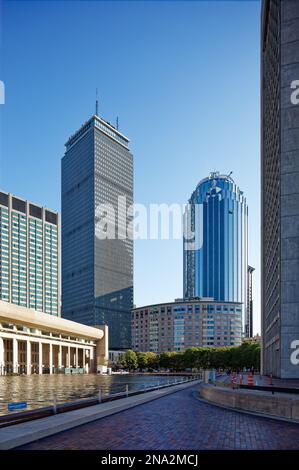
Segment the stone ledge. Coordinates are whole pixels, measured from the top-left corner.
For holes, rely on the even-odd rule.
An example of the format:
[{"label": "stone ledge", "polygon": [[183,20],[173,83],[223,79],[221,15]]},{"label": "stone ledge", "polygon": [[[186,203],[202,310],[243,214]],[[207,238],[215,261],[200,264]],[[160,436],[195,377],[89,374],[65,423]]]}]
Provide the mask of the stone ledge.
[{"label": "stone ledge", "polygon": [[138,395],[125,398],[110,402],[106,402],[101,404],[40,419],[6,427],[0,429],[0,450],[9,450],[58,433],[111,415],[134,407],[201,383],[201,379],[177,385],[175,385],[168,388],[157,390]]},{"label": "stone ledge", "polygon": [[274,395],[270,392],[264,392],[255,390],[239,389],[234,389],[204,384],[200,388],[200,396],[211,403],[238,410],[247,411],[251,413],[261,414],[270,417],[289,420],[293,422],[299,422],[299,397],[278,393]]}]

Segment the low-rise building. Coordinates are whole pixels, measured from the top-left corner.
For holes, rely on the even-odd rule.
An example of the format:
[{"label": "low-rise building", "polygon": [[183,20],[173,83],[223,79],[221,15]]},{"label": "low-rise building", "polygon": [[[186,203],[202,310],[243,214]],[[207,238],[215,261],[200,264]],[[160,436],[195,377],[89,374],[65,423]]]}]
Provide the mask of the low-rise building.
[{"label": "low-rise building", "polygon": [[176,351],[180,352],[192,347],[237,346],[242,343],[242,304],[238,302],[218,302],[211,298],[194,298],[190,299],[178,299],[174,302],[151,305],[132,309],[132,348],[136,351],[151,351],[159,353],[169,351]]},{"label": "low-rise building", "polygon": [[72,373],[81,372],[96,372],[97,366],[106,364],[108,359],[108,326],[91,327],[58,317],[0,300],[0,376],[11,373],[20,374],[34,374],[68,372]]}]

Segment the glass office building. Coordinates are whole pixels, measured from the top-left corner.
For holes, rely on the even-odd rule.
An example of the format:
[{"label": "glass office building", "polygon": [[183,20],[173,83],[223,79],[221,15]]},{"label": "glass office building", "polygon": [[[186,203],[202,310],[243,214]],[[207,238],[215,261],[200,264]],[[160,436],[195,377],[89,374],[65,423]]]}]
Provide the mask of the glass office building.
[{"label": "glass office building", "polygon": [[[67,141],[65,154],[62,160],[62,314],[65,318],[89,325],[100,325],[107,324],[109,328],[109,349],[120,350],[130,347],[130,320],[133,303],[133,239],[127,237],[126,228],[128,220],[124,214],[133,203],[133,157],[129,149],[129,140],[112,125],[95,114]],[[98,229],[102,219],[99,209],[105,203],[114,210],[115,236],[111,237],[107,231],[107,238],[99,237]]]},{"label": "glass office building", "polygon": [[291,99],[294,90],[290,85],[299,78],[299,2],[294,0],[268,0],[262,2],[261,43],[261,212],[261,262],[262,332],[262,372],[282,378],[299,378],[299,365],[291,359],[299,338],[299,130],[299,104],[293,103]]},{"label": "glass office building", "polygon": [[1,191],[0,196],[0,299],[14,304],[30,308],[57,316],[60,315],[59,234],[59,220],[58,213],[39,206],[8,193]]},{"label": "glass office building", "polygon": [[245,318],[246,294],[247,289],[248,211],[245,196],[235,183],[231,176],[221,175],[217,172],[213,172],[198,184],[190,199],[185,211],[184,230],[184,298],[203,297],[213,297],[215,301],[232,302],[239,302],[243,304],[243,322]]}]

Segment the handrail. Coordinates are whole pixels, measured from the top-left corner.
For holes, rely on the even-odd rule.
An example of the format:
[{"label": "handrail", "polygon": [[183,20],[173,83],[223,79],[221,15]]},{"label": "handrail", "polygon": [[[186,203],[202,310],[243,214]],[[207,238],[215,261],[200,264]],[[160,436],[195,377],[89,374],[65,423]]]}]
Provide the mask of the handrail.
[{"label": "handrail", "polygon": [[[104,394],[100,388],[101,392],[96,396],[86,397],[73,402],[57,403],[57,397],[54,396],[53,404],[48,406],[25,411],[3,415],[0,415],[0,428],[48,416],[86,407],[119,399],[159,390],[163,388],[167,388],[186,383],[196,381],[201,379],[200,375],[198,376],[193,376],[183,380],[164,384],[158,383],[157,385],[146,387],[142,389],[136,389],[119,392]],[[7,404],[10,402],[1,402]]]}]

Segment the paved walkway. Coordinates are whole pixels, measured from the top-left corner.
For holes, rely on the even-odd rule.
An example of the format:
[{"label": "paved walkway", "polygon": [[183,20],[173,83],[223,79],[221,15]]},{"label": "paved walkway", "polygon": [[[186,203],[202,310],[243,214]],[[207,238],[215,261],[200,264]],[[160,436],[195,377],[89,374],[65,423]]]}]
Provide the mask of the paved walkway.
[{"label": "paved walkway", "polygon": [[194,386],[129,410],[78,427],[35,442],[19,448],[20,449],[84,449],[133,450],[144,449],[148,450],[191,449],[299,449],[299,425],[245,414],[227,410],[199,401],[197,397],[198,386]]}]

